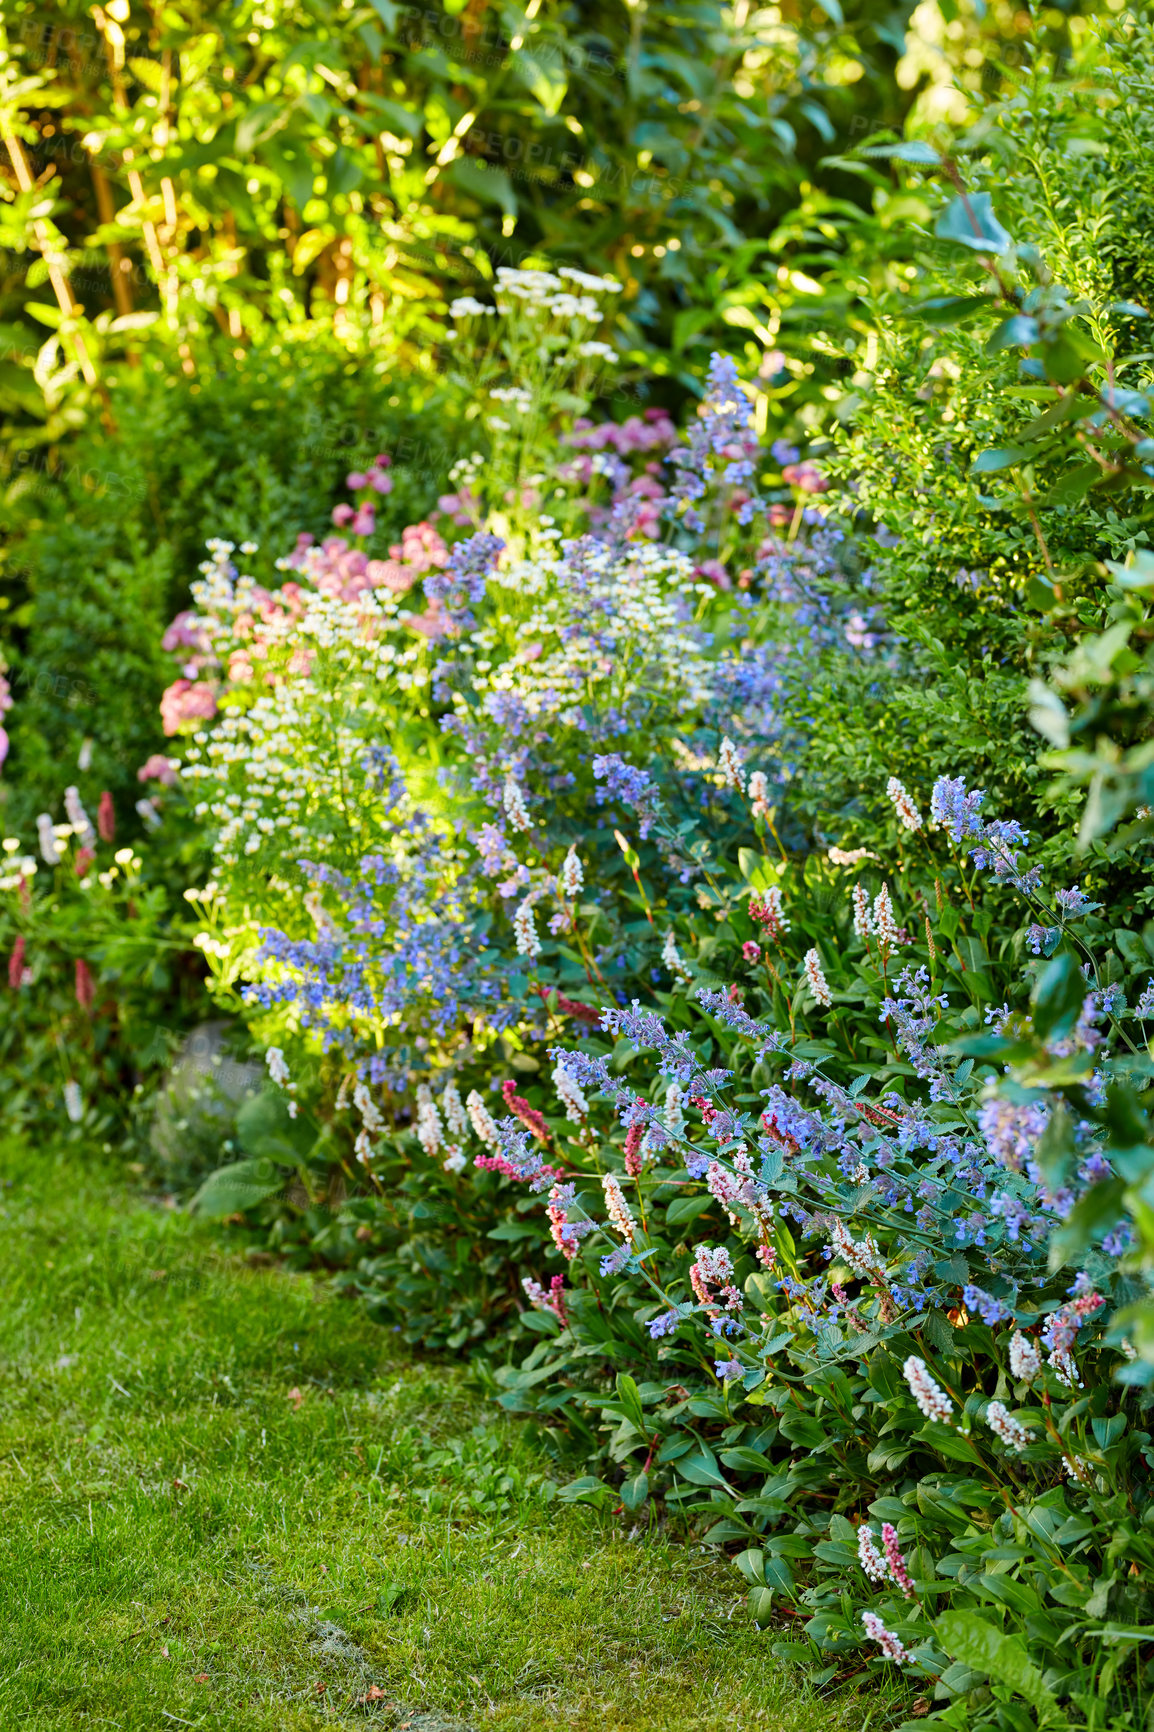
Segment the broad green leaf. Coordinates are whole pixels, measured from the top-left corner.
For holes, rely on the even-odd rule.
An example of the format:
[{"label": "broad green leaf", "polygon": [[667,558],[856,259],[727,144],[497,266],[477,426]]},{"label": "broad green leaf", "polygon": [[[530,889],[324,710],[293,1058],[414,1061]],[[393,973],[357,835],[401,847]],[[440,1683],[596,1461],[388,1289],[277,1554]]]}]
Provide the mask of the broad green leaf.
[{"label": "broad green leaf", "polygon": [[515,216],[518,208],[517,198],[508,175],[504,170],[486,165],[482,158],[462,155],[445,172],[445,177],[462,191],[481,201],[496,204],[509,214]]},{"label": "broad green leaf", "polygon": [[248,1160],[231,1164],[216,1171],[201,1185],[189,1206],[198,1213],[211,1218],[220,1218],[243,1211],[268,1198],[283,1187],[283,1176],[270,1160]]},{"label": "broad green leaf", "polygon": [[1053,958],[1039,974],[1031,996],[1035,1031],[1043,1039],[1062,1038],[1069,1034],[1078,1018],[1088,990],[1087,984],[1073,955],[1066,953]]},{"label": "broad green leaf", "polygon": [[923,141],[912,140],[890,145],[864,147],[860,153],[863,157],[895,160],[917,165],[932,166],[940,166],[943,160],[941,153]]},{"label": "broad green leaf", "polygon": [[1030,1659],[1023,1641],[1019,1636],[1008,1636],[974,1612],[955,1611],[942,1614],[934,1624],[935,1632],[946,1653],[1014,1690],[1035,1708],[1045,1724],[1064,1726],[1069,1724],[1060,1711],[1056,1700],[1044,1684],[1042,1674]]},{"label": "broad green leaf", "polygon": [[940,214],[935,225],[935,234],[942,239],[952,241],[977,251],[1001,255],[1011,250],[1014,241],[993,213],[991,194],[976,193],[955,198]]}]

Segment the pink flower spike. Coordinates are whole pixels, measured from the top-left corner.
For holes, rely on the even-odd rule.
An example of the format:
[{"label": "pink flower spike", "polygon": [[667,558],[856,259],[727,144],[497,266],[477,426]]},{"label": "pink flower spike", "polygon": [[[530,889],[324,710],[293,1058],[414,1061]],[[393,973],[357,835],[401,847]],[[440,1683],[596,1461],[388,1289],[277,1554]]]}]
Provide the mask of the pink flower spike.
[{"label": "pink flower spike", "polygon": [[881,1531],[885,1557],[891,1577],[906,1598],[915,1599],[915,1591],[898,1544],[898,1539],[895,1527],[888,1522],[883,1524]]},{"label": "pink flower spike", "polygon": [[864,1610],[861,1615],[861,1621],[868,1637],[879,1644],[884,1656],[899,1665],[909,1662],[912,1658],[898,1637],[887,1629],[882,1621],[877,1615]]}]

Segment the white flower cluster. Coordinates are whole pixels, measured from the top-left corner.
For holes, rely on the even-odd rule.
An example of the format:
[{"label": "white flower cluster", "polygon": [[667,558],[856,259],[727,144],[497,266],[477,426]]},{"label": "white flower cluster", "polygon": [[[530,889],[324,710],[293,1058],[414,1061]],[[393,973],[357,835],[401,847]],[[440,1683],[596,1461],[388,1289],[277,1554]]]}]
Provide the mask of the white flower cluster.
[{"label": "white flower cluster", "polygon": [[[508,560],[496,581],[520,595],[541,597],[537,605],[517,630],[513,655],[506,649],[507,628],[499,623],[473,634],[481,657],[475,679],[478,692],[516,692],[533,719],[553,715],[561,725],[585,728],[584,706],[599,707],[627,688],[678,700],[687,710],[706,703],[712,694],[712,668],[689,621],[696,591],[692,561],[678,551],[647,541],[620,547],[583,545],[571,554],[540,546],[528,558]],[[533,659],[517,659],[516,649],[533,644]],[[613,648],[607,647],[604,621],[613,621]],[[468,709],[463,695],[453,699],[462,714]]]}]

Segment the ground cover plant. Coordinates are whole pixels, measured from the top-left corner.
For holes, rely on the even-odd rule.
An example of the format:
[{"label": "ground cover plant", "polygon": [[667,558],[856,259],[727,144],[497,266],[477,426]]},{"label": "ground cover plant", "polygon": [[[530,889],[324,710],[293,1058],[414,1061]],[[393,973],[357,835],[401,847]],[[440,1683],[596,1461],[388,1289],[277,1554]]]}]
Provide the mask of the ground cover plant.
[{"label": "ground cover plant", "polygon": [[[1144,21],[1071,26],[1068,53],[971,95],[956,125],[869,135],[837,160],[860,199],[812,201],[812,313],[759,324],[740,358],[718,350],[683,380],[693,398],[621,397],[629,281],[541,254],[445,300],[425,417],[454,426],[454,449],[425,495],[406,486],[388,439],[366,445],[331,502],[278,495],[268,542],[216,535],[158,649],[170,666],[135,814],[150,834],[116,852],[117,801],[76,787],[6,844],[5,911],[21,1030],[65,1069],[26,1091],[25,1118],[58,1099],[81,1138],[114,1139],[110,1104],[132,1082],[142,1124],[151,1104],[127,1037],[166,991],[182,1030],[205,1004],[230,1020],[232,1094],[185,1062],[136,1167],[250,1248],[299,1270],[320,1267],[406,1345],[460,1355],[549,1466],[558,1506],[717,1547],[740,1572],[767,1651],[826,1684],[862,1674],[899,1697],[887,1719],[956,1727],[1141,1727],[1148,1718],[1152,1333],[1148,1026],[1154,1001],[1149,742],[1151,373],[1142,302],[1143,134],[1130,98],[1154,51]],[[162,981],[151,948],[198,961]],[[106,1005],[101,1050],[85,1024],[97,997]]]}]

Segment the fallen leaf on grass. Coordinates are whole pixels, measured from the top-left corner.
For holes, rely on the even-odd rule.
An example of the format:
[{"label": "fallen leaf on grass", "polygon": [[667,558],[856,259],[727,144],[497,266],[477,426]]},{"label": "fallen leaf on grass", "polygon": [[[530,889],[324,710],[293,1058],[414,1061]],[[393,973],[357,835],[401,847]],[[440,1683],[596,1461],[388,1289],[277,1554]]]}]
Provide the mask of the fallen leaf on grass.
[{"label": "fallen leaf on grass", "polygon": [[287,1399],[293,1402],[298,1410],[303,1400],[302,1392],[298,1387],[294,1387],[287,1393]]},{"label": "fallen leaf on grass", "polygon": [[211,1681],[209,1674],[203,1672],[194,1675],[194,1681],[198,1683],[206,1683]]}]

